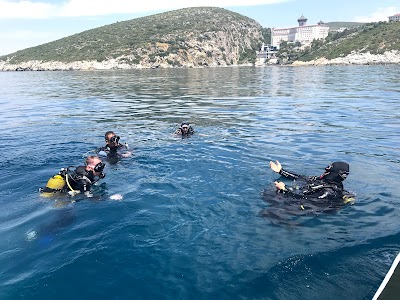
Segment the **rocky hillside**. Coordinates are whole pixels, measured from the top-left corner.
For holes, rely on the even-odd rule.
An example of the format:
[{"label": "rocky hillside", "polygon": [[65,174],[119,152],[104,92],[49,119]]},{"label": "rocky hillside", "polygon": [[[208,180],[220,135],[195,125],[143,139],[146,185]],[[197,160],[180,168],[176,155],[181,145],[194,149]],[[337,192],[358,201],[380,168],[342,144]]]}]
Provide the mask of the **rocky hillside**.
[{"label": "rocky hillside", "polygon": [[359,27],[337,33],[329,34],[325,41],[314,41],[310,47],[301,52],[297,52],[295,56],[295,64],[300,65],[306,65],[353,64],[377,64],[400,63],[400,22],[379,22],[375,23],[369,23]]},{"label": "rocky hillside", "polygon": [[35,47],[26,49],[4,56],[0,57],[0,70],[48,70],[142,68],[224,66],[254,62],[256,52],[263,41],[262,26],[252,19],[224,9],[209,7],[196,7],[183,9],[120,22],[90,30]]}]

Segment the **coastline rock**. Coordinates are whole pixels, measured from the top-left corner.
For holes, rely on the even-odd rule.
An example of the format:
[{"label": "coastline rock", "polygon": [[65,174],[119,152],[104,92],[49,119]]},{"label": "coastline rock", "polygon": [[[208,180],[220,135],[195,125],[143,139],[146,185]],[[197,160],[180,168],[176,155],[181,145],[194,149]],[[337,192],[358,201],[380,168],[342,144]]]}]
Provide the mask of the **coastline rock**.
[{"label": "coastline rock", "polygon": [[382,54],[372,54],[369,52],[365,53],[353,52],[345,57],[336,58],[330,60],[325,58],[321,58],[314,60],[305,62],[303,61],[297,61],[293,62],[292,66],[316,66],[339,65],[361,65],[384,64],[400,64],[400,51],[396,50],[390,50],[392,51],[387,51]]}]

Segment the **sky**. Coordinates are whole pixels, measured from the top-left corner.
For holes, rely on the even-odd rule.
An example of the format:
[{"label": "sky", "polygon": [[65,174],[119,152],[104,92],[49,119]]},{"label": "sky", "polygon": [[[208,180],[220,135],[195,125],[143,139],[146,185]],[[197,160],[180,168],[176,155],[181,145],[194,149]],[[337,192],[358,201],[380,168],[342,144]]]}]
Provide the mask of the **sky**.
[{"label": "sky", "polygon": [[255,20],[264,27],[275,28],[285,28],[298,26],[297,19],[303,15],[308,19],[307,25],[313,25],[320,21],[329,22],[365,22],[388,21],[388,16],[400,13],[400,0],[394,0],[303,0],[150,0],[141,1],[130,0],[0,0],[0,55],[8,54],[23,49],[52,41],[90,29],[120,21],[128,20],[181,8],[201,6],[211,6],[224,8],[241,14]]}]

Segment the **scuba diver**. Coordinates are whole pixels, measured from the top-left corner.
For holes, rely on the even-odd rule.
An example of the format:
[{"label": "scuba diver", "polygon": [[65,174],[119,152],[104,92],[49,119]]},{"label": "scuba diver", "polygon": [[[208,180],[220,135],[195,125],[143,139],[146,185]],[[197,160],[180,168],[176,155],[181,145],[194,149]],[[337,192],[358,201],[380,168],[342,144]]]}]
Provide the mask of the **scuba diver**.
[{"label": "scuba diver", "polygon": [[191,126],[189,122],[182,122],[180,125],[180,127],[176,129],[175,134],[182,135],[182,137],[187,137],[193,134],[194,134],[194,130]]},{"label": "scuba diver", "polygon": [[106,145],[97,149],[97,153],[101,156],[106,156],[109,160],[111,162],[115,162],[121,157],[127,157],[131,156],[131,152],[127,150],[129,149],[128,143],[122,144],[119,141],[121,138],[112,131],[107,131],[105,134],[105,139]]},{"label": "scuba diver", "polygon": [[76,167],[75,170],[71,170],[72,166],[66,168],[62,168],[59,173],[50,178],[44,188],[40,188],[39,190],[42,196],[47,197],[54,196],[52,195],[66,194],[73,196],[81,193],[88,197],[93,197],[91,190],[92,186],[99,180],[106,176],[103,172],[105,165],[98,156],[88,156],[85,161],[85,165]]},{"label": "scuba diver", "polygon": [[299,203],[301,210],[305,210],[308,208],[322,207],[323,208],[336,208],[354,199],[352,194],[344,190],[343,182],[349,174],[349,165],[345,162],[334,162],[325,168],[325,172],[319,176],[308,176],[300,175],[284,170],[278,160],[276,163],[271,161],[270,166],[273,171],[289,179],[295,180],[299,181],[291,187],[286,187],[285,183],[281,181],[275,181],[274,184],[277,189],[277,193],[297,199],[300,199]]}]

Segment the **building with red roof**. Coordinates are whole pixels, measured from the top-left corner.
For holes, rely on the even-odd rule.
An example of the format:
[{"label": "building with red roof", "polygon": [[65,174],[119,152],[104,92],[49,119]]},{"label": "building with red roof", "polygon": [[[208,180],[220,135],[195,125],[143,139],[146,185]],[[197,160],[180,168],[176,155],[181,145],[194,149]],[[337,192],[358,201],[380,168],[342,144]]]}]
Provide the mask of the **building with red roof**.
[{"label": "building with red roof", "polygon": [[388,18],[390,23],[391,22],[400,21],[400,13],[396,14],[392,16],[389,16]]}]

